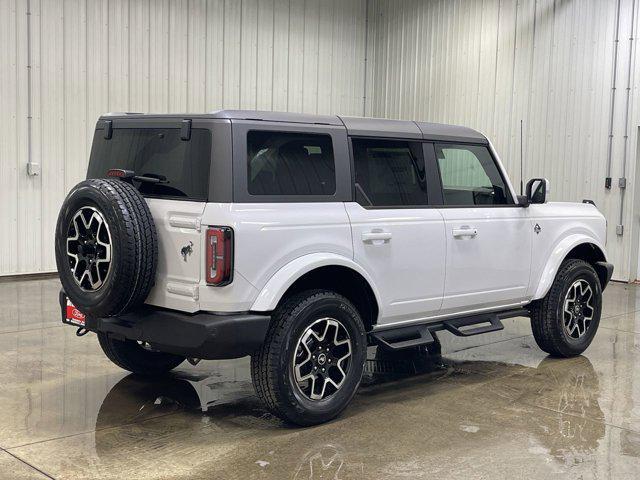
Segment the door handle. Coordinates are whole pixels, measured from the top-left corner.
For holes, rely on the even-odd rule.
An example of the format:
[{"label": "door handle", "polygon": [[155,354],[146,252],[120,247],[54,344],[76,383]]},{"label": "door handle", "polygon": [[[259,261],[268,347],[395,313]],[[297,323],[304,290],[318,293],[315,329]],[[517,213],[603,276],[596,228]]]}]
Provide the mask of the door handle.
[{"label": "door handle", "polygon": [[363,242],[375,245],[380,245],[386,243],[390,241],[392,237],[392,233],[386,231],[374,229],[374,230],[367,232],[363,232],[361,236]]},{"label": "door handle", "polygon": [[454,228],[452,231],[453,236],[457,238],[465,237],[469,237],[472,238],[476,236],[478,232],[476,228],[472,228],[468,226],[463,226],[459,228]]}]

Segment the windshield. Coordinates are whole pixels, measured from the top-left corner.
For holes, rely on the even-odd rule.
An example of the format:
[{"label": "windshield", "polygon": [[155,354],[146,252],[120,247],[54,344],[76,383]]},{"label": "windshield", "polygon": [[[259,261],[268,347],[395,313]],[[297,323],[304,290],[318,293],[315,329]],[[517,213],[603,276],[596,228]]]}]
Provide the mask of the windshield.
[{"label": "windshield", "polygon": [[179,128],[115,128],[110,139],[104,139],[103,130],[96,130],[91,153],[87,178],[106,178],[108,170],[115,168],[133,170],[136,175],[162,179],[157,183],[132,181],[144,196],[206,201],[208,196],[209,176],[211,153],[211,132],[206,129],[192,129],[190,140],[181,140]]}]

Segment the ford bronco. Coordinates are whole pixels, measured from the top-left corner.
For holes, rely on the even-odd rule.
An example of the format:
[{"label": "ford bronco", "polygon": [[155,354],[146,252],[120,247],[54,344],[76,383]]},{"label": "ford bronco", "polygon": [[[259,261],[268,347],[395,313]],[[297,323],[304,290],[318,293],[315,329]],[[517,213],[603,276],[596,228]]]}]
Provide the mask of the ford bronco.
[{"label": "ford bronco", "polygon": [[596,333],[601,315],[602,293],[614,270],[605,253],[605,219],[592,203],[548,203],[548,182],[544,179],[529,180],[524,197],[516,194],[490,141],[477,131],[463,127],[420,122],[250,111],[221,111],[198,115],[106,114],[97,122],[86,179],[72,189],[61,208],[56,231],[56,261],[62,285],[60,299],[63,321],[79,327],[78,333],[95,332],[106,356],[120,367],[139,374],[160,376],[188,360],[251,357],[252,379],[258,396],[272,413],[299,425],[317,424],[335,418],[351,401],[360,383],[369,345],[392,351],[430,346],[441,329],[464,337],[502,329],[505,317],[529,317],[537,345],[552,356],[569,357],[585,351]]}]

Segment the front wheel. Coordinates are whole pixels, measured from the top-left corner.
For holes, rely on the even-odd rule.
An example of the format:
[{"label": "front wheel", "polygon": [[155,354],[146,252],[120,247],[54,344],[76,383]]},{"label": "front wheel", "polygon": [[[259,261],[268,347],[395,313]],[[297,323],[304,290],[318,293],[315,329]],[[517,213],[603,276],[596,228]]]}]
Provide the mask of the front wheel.
[{"label": "front wheel", "polygon": [[283,303],[274,313],[270,327],[262,347],[251,359],[252,379],[258,396],[271,412],[285,420],[300,425],[307,426],[326,422],[337,416],[351,401],[360,383],[366,358],[366,334],[358,311],[346,298],[333,292],[324,290],[310,290],[294,295]]},{"label": "front wheel", "polygon": [[554,356],[567,357],[581,354],[591,343],[596,333],[600,320],[602,304],[602,288],[598,277],[591,264],[579,259],[568,259],[562,263],[550,289],[544,298],[535,302],[530,309],[532,331],[537,344],[544,351]]}]

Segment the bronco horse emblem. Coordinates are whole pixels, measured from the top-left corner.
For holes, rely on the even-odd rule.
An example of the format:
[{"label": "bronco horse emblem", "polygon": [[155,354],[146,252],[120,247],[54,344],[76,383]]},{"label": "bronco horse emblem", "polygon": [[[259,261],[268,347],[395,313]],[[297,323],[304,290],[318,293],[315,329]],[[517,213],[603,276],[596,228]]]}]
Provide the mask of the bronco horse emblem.
[{"label": "bronco horse emblem", "polygon": [[193,245],[194,245],[192,241],[189,241],[189,244],[182,247],[181,252],[180,252],[185,262],[187,261],[187,256],[191,255],[193,251]]}]

